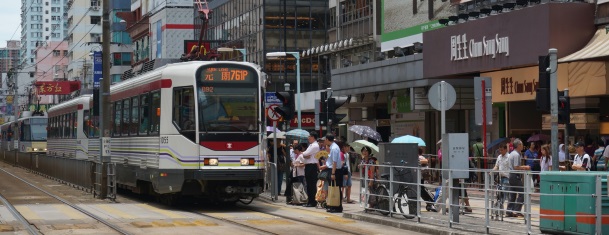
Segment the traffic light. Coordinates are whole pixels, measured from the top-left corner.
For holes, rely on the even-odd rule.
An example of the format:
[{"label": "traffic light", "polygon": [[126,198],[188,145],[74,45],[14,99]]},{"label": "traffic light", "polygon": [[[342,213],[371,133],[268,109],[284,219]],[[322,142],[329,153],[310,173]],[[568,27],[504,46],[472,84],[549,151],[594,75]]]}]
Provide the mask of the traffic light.
[{"label": "traffic light", "polygon": [[558,101],[558,123],[561,124],[570,124],[570,97],[566,96],[559,96]]},{"label": "traffic light", "polygon": [[279,100],[283,102],[281,107],[277,107],[274,109],[278,114],[282,116],[284,121],[288,121],[292,120],[295,112],[295,108],[294,93],[293,91],[283,91],[279,92],[276,92],[276,95]]},{"label": "traffic light", "polygon": [[351,98],[349,97],[345,98],[343,97],[341,98],[330,98],[327,100],[327,104],[328,108],[327,107],[328,117],[328,124],[330,125],[334,125],[339,123],[346,115],[344,114],[336,114],[336,110],[344,104]]},{"label": "traffic light", "polygon": [[550,112],[550,73],[546,69],[550,67],[549,56],[539,56],[539,78],[538,87],[536,90],[536,110],[541,111]]}]

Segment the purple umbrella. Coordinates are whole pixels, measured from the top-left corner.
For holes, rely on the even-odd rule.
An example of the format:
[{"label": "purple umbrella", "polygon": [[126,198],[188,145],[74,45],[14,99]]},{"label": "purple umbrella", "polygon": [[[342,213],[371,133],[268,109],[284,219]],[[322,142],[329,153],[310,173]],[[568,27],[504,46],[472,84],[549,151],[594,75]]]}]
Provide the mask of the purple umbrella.
[{"label": "purple umbrella", "polygon": [[532,142],[545,141],[549,141],[550,139],[550,137],[546,135],[542,134],[535,134],[537,135],[533,135],[529,138],[528,138],[527,142]]},{"label": "purple umbrella", "polygon": [[380,141],[382,140],[381,136],[378,132],[374,130],[370,127],[368,126],[358,125],[354,125],[350,127],[349,130],[361,136],[376,140],[376,141]]}]

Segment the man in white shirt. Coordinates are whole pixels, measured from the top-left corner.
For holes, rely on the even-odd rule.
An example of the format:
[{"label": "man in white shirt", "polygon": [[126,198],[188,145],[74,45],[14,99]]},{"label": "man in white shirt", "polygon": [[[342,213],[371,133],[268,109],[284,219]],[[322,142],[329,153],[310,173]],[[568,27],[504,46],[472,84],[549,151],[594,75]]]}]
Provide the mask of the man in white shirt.
[{"label": "man in white shirt", "polygon": [[[515,173],[511,172],[509,176],[510,191],[514,192],[510,194],[509,202],[507,208],[508,212],[506,214],[507,217],[525,217],[520,212],[522,208],[524,200],[524,190],[522,178],[522,173]],[[530,166],[522,165],[522,157],[521,153],[523,148],[523,142],[519,139],[515,139],[513,143],[514,149],[509,155],[509,163],[511,170],[530,170]]]},{"label": "man in white shirt", "polygon": [[590,156],[586,153],[585,154],[584,148],[585,144],[583,142],[579,142],[575,144],[577,154],[574,158],[574,160],[572,168],[573,170],[582,171],[590,171],[591,165],[591,160]]},{"label": "man in white shirt", "polygon": [[339,200],[340,205],[335,207],[328,207],[327,212],[334,213],[342,213],[343,208],[342,206],[342,187],[343,183],[342,166],[343,165],[340,156],[340,149],[338,145],[334,141],[335,138],[333,134],[327,134],[325,138],[325,142],[329,149],[329,155],[324,166],[321,166],[321,170],[326,171],[330,171],[331,175],[330,180],[328,178],[326,182],[328,186],[333,181],[335,181],[336,185],[339,186],[340,198],[341,200]]},{"label": "man in white shirt", "polygon": [[309,203],[304,205],[304,207],[316,207],[317,203],[315,200],[315,196],[317,191],[317,187],[316,187],[319,165],[319,161],[314,156],[320,151],[319,146],[317,142],[318,135],[316,131],[311,131],[308,139],[309,145],[303,154],[303,156],[305,159],[305,177],[307,188],[307,194]]},{"label": "man in white shirt", "polygon": [[[499,151],[500,153],[497,158],[495,166],[492,170],[499,171],[499,182],[503,187],[504,190],[507,190],[509,186],[509,173],[512,169],[510,164],[508,152],[508,148],[507,144],[504,143],[500,145]],[[507,191],[503,193],[503,199],[507,201],[509,194]]]}]

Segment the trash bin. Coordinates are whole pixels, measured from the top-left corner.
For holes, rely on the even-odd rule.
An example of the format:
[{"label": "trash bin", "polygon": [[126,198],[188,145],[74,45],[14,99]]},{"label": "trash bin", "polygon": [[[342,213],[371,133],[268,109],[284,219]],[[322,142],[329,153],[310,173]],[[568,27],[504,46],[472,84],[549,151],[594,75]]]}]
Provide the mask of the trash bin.
[{"label": "trash bin", "polygon": [[[593,172],[570,171],[566,172],[551,171],[541,172],[540,195],[540,229],[543,233],[578,234],[596,234],[596,227],[595,229],[596,222],[595,215],[597,206],[602,206],[601,210],[603,217],[609,216],[609,197],[607,197],[607,173]],[[601,174],[602,182],[601,186],[602,198],[602,205],[596,205],[596,191],[596,176]],[[609,217],[602,220],[602,234],[609,234]]]}]

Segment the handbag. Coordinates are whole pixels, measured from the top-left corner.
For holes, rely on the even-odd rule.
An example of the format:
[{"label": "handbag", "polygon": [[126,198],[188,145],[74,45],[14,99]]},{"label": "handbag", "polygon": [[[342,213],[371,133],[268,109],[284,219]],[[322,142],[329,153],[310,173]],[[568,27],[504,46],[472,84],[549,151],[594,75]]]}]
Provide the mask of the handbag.
[{"label": "handbag", "polygon": [[340,192],[341,194],[340,188],[336,183],[335,179],[334,181],[331,181],[329,186],[328,189],[328,195],[326,201],[326,205],[332,207],[337,207],[341,205],[341,201]]},{"label": "handbag", "polygon": [[[292,204],[303,204],[308,203],[308,196],[305,190],[304,184],[302,182],[298,181],[292,183]],[[297,172],[298,172],[297,166],[296,168],[295,166],[296,175],[298,176]]]},{"label": "handbag", "polygon": [[330,177],[330,171],[326,170],[323,170],[319,172],[318,177],[319,180],[328,180]]}]

